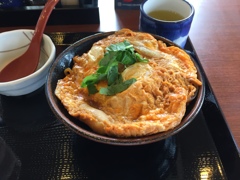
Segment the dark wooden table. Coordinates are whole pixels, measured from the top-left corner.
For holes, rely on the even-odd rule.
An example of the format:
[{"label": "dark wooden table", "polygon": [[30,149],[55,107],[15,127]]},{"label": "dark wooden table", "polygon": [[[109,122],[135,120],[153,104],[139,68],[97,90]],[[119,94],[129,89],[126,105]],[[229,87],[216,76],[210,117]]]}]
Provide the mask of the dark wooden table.
[{"label": "dark wooden table", "polygon": [[[240,1],[236,0],[213,0],[209,1],[199,0],[189,0],[189,2],[193,4],[195,8],[195,15],[190,34],[191,39],[212,87],[231,131],[237,143],[238,147],[240,147],[240,85],[240,38]],[[51,26],[46,27],[46,32],[62,32],[111,31],[126,27],[134,30],[138,30],[139,16],[139,10],[114,10],[114,0],[99,0],[100,16],[100,24],[83,25]],[[34,28],[32,27],[0,27],[0,33],[9,30],[23,28]]]}]

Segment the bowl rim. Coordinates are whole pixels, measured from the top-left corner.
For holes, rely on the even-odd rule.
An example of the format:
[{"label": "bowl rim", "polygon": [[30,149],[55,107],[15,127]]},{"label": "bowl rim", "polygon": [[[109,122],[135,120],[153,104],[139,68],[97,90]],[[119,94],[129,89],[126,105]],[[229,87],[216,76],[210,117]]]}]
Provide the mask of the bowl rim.
[{"label": "bowl rim", "polygon": [[[51,79],[53,75],[55,67],[60,61],[64,54],[68,52],[69,50],[73,49],[80,44],[92,39],[99,37],[103,38],[114,33],[116,31],[111,31],[109,32],[97,33],[86,37],[77,41],[60,53],[50,68],[47,78],[47,82],[45,85],[45,92],[49,106],[57,118],[60,121],[74,132],[79,135],[96,142],[112,145],[125,146],[132,146],[148,144],[156,142],[167,138],[176,134],[186,127],[197,115],[199,112],[203,103],[205,95],[205,81],[203,75],[200,71],[200,69],[198,65],[192,57],[190,56],[197,70],[198,79],[202,82],[202,86],[199,87],[195,99],[197,99],[193,107],[189,113],[184,116],[180,124],[172,129],[164,132],[160,132],[155,134],[139,137],[122,138],[106,136],[105,135],[101,135],[91,130],[86,129],[81,127],[72,120],[71,119],[75,119],[76,121],[80,121],[73,117],[72,116],[70,120],[58,107],[57,103],[52,96],[55,96],[53,88],[52,89]],[[156,38],[163,41],[167,44],[176,46],[182,49],[182,48],[171,41],[163,37],[156,35],[151,34]],[[59,99],[56,100],[60,102],[61,103]]]},{"label": "bowl rim", "polygon": [[[55,58],[56,48],[50,37],[46,34],[43,34],[43,38],[45,42],[49,44],[52,50],[51,51],[47,60],[44,64],[44,65],[39,68],[38,70],[31,74],[22,78],[11,81],[5,82],[0,82],[0,87],[3,88],[9,87],[13,87],[26,81],[36,77],[40,75],[45,69],[47,67],[53,62]],[[0,33],[0,36],[6,34],[16,33],[25,31],[26,32],[34,32],[34,30],[32,29],[16,29],[18,30],[13,30]]]}]

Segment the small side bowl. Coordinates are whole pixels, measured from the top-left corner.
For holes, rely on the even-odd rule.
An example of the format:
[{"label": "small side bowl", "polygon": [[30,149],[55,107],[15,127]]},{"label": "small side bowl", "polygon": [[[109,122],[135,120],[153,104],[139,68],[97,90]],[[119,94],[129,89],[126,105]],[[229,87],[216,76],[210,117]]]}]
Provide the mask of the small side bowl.
[{"label": "small side bowl", "polygon": [[[81,136],[94,141],[101,143],[114,145],[125,146],[129,146],[142,145],[151,143],[163,140],[176,134],[188,126],[191,121],[196,117],[200,110],[205,96],[204,79],[202,74],[197,64],[193,61],[197,67],[198,73],[198,78],[203,84],[198,90],[195,98],[188,104],[185,115],[182,120],[180,124],[174,128],[168,131],[155,134],[147,136],[139,137],[125,138],[111,137],[99,134],[91,130],[88,126],[84,124],[79,120],[69,115],[68,111],[64,107],[58,98],[56,97],[55,92],[57,81],[65,77],[64,73],[64,69],[73,66],[72,58],[76,55],[81,55],[89,50],[94,43],[114,33],[115,32],[105,32],[86,37],[80,40],[73,44],[62,52],[56,59],[50,69],[49,73],[45,87],[46,96],[50,107],[58,119],[70,129]],[[153,35],[156,39],[161,40],[169,46],[169,45],[180,47],[172,42],[162,37],[155,35]]]},{"label": "small side bowl", "polygon": [[[39,64],[35,72],[25,77],[15,80],[7,82],[0,82],[0,94],[8,96],[19,96],[28,94],[36,90],[45,84],[47,75],[50,67],[55,58],[56,53],[56,49],[54,44],[50,38],[50,37],[44,34],[43,37]],[[34,30],[25,29],[21,29],[17,30],[9,31],[0,33],[0,72],[9,61],[18,57],[24,53],[27,49],[31,41]]]}]

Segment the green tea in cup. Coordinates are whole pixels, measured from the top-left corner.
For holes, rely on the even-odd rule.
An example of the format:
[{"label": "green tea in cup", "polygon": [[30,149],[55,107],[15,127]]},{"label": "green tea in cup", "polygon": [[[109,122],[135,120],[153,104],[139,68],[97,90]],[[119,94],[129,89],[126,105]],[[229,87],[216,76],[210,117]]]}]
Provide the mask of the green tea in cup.
[{"label": "green tea in cup", "polygon": [[188,2],[184,0],[145,0],[140,6],[139,29],[141,31],[146,32],[164,37],[172,41],[177,44],[183,48],[186,44],[189,32],[194,15],[194,7]]},{"label": "green tea in cup", "polygon": [[178,21],[184,19],[184,17],[180,14],[176,12],[167,10],[156,10],[149,12],[148,15],[156,19],[157,19],[165,21]]}]

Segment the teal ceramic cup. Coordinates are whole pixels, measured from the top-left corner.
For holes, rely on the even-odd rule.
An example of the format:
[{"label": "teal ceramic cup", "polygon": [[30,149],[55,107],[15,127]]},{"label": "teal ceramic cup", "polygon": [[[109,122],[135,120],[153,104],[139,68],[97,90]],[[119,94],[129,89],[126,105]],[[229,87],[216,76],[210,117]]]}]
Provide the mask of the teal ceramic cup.
[{"label": "teal ceramic cup", "polygon": [[[183,48],[185,46],[193,19],[195,10],[191,4],[184,0],[146,0],[141,4],[140,9],[139,30],[145,32],[158,35],[168,39],[172,41],[178,45]],[[172,13],[179,15],[181,17],[171,19]]]}]

